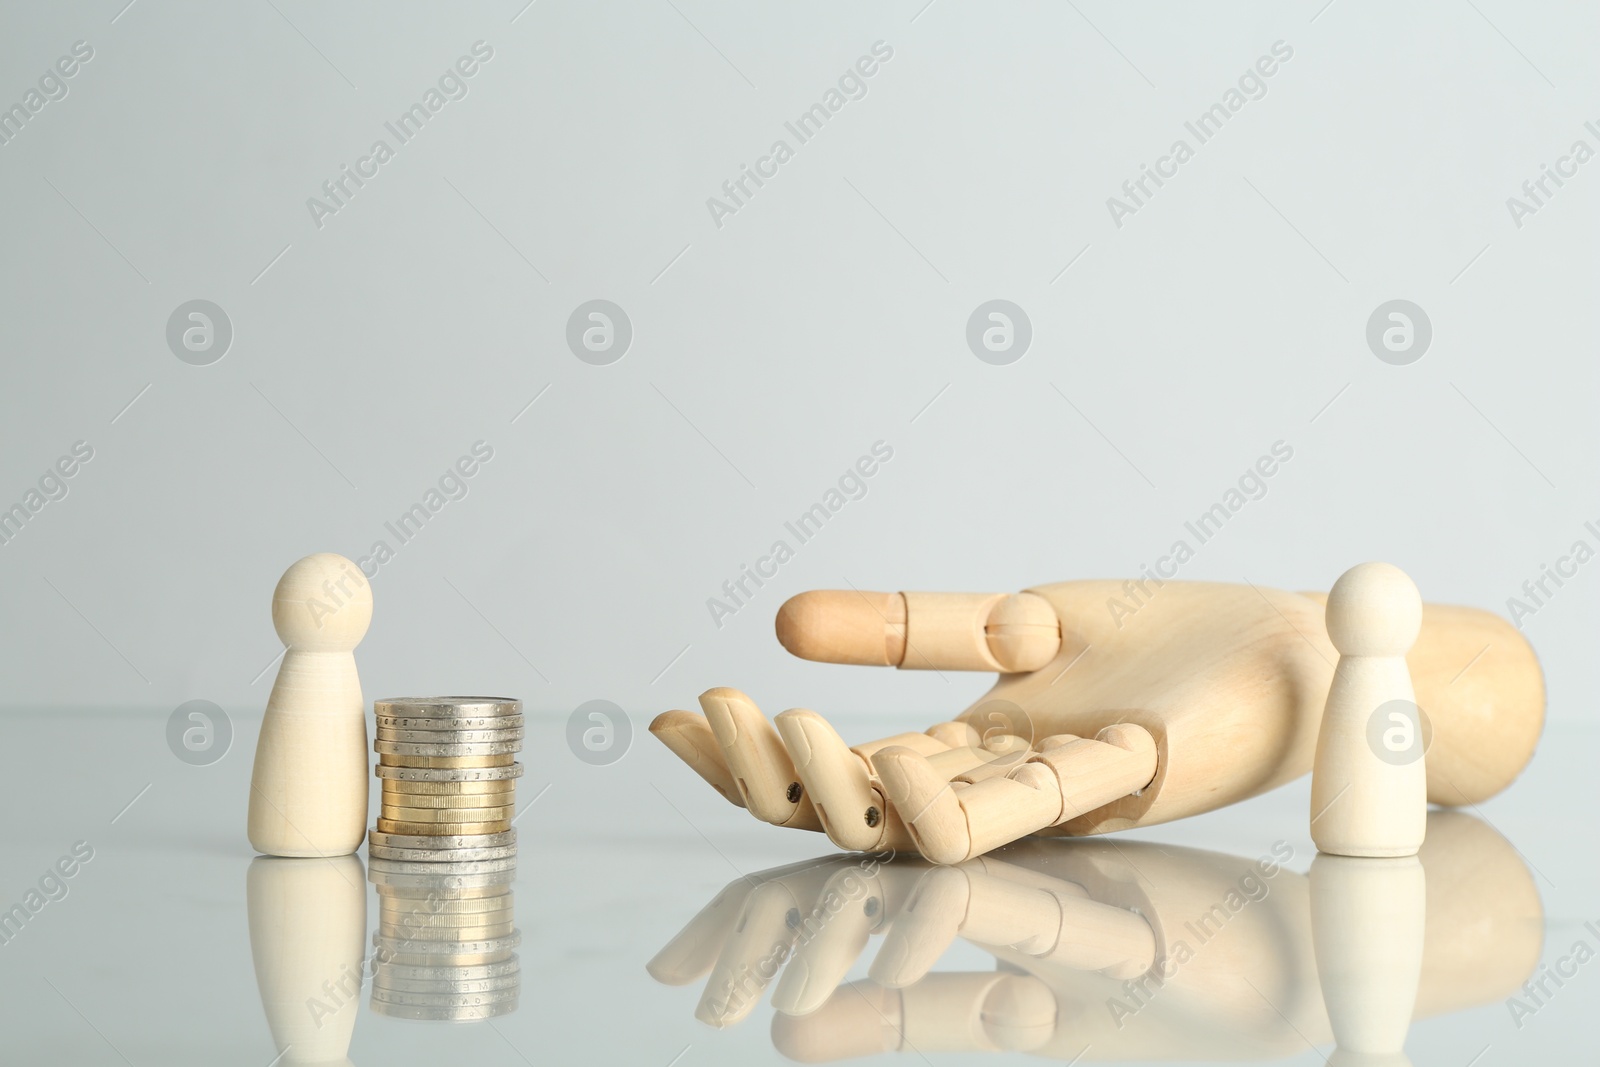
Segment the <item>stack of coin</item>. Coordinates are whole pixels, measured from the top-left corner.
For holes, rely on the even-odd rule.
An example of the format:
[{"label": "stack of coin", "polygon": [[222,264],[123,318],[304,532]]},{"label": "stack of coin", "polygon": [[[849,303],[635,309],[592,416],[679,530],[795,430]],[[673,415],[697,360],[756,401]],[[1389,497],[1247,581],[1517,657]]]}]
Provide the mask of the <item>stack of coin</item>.
[{"label": "stack of coin", "polygon": [[483,697],[435,697],[376,700],[377,735],[373,745],[380,758],[375,770],[382,784],[382,805],[376,828],[369,833],[370,857],[407,862],[449,862],[505,859],[515,855],[515,781],[524,771],[515,758],[521,747],[524,724],[519,700]]},{"label": "stack of coin", "polygon": [[371,859],[368,876],[378,892],[379,920],[373,939],[371,1008],[389,1017],[452,1021],[483,1020],[514,1012],[520,991],[520,964],[515,951],[521,936],[514,926],[512,885],[515,875],[515,859],[503,859],[421,865],[406,861]]}]

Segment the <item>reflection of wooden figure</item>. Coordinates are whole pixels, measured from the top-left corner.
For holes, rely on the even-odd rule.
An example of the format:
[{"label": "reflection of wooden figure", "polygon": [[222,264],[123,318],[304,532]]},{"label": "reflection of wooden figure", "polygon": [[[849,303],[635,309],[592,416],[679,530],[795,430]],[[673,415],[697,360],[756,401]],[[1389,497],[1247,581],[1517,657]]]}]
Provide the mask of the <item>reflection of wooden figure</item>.
[{"label": "reflection of wooden figure", "polygon": [[1424,952],[1427,889],[1423,866],[1416,856],[1381,858],[1319,854],[1310,869],[1311,930],[1324,1003],[1338,1049],[1328,1062],[1336,1067],[1410,1067],[1403,1048],[1415,1007]]},{"label": "reflection of wooden figure", "polygon": [[1340,655],[1330,687],[1318,738],[1313,771],[1310,833],[1320,852],[1344,856],[1377,857],[1414,855],[1424,839],[1428,795],[1423,732],[1406,658],[1420,631],[1423,609],[1416,587],[1402,571],[1385,563],[1364,563],[1344,573],[1330,592],[1326,609],[1326,631]]},{"label": "reflection of wooden figure", "polygon": [[349,1065],[348,1052],[360,1003],[366,920],[365,876],[360,859],[352,855],[327,859],[259,857],[252,861],[246,882],[252,953],[262,1004],[275,1044],[285,1065]]},{"label": "reflection of wooden figure", "polygon": [[[720,1028],[751,1014],[771,986],[773,1042],[786,1057],[802,1061],[845,1059],[891,1051],[1022,1050],[1058,1062],[1277,1060],[1337,1040],[1344,1063],[1400,1065],[1372,1048],[1400,1049],[1408,1021],[1496,1003],[1516,993],[1540,957],[1544,920],[1534,879],[1517,851],[1490,827],[1463,812],[1434,811],[1418,857],[1365,860],[1318,856],[1309,877],[1280,866],[1295,857],[1284,843],[1255,859],[1144,841],[1029,842],[957,866],[932,868],[917,860],[837,855],[732,881],[648,966],[657,981],[680,985],[706,979],[697,1017]],[[994,956],[996,967],[966,972],[934,969],[957,939]],[[876,936],[882,939],[864,980],[847,981]]]},{"label": "reflection of wooden figure", "polygon": [[[734,689],[714,688],[700,698],[703,714],[668,710],[650,729],[724,797],[768,823],[826,832],[841,848],[915,850],[938,863],[957,863],[1029,834],[1089,835],[1183,818],[1255,796],[1310,771],[1337,654],[1324,629],[1323,597],[1256,587],[1146,579],[1137,582],[1085,581],[1043,586],[1011,596],[820,591],[795,596],[778,612],[778,639],[795,655],[822,661],[945,670],[998,670],[995,688],[953,721],[851,748],[816,712],[793,708],[770,723],[747,696]],[[1542,725],[1544,692],[1538,663],[1524,638],[1501,618],[1475,609],[1429,605],[1421,613],[1421,632],[1406,661],[1434,731],[1426,772],[1428,799],[1441,804],[1477,803],[1504,788],[1529,760]]]},{"label": "reflection of wooden figure", "polygon": [[365,706],[352,652],[370,625],[372,609],[371,587],[355,564],[336,554],[322,553],[304,558],[288,568],[273,593],[272,611],[274,627],[287,648],[267,704],[256,752],[249,805],[248,835],[258,852],[285,857],[338,856],[355,852],[365,835],[369,788]]}]

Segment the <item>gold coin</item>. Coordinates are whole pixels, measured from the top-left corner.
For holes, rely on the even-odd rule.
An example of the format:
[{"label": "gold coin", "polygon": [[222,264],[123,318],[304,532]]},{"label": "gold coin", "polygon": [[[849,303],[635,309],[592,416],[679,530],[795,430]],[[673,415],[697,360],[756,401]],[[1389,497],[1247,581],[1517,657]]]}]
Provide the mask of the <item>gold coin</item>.
[{"label": "gold coin", "polygon": [[513,931],[513,924],[508,922],[491,927],[475,928],[462,928],[458,930],[436,930],[432,929],[411,932],[411,942],[415,944],[424,944],[432,946],[442,946],[456,944],[474,944],[473,935],[481,930],[488,931],[491,937],[505,936]]},{"label": "gold coin", "polygon": [[381,833],[429,837],[436,836],[474,836],[501,833],[510,829],[510,820],[467,823],[419,823],[391,820],[380,817],[377,821],[377,828]]},{"label": "gold coin", "polygon": [[[496,911],[472,913],[404,914],[396,916],[380,915],[380,931],[387,936],[404,936],[405,929],[443,929],[467,931],[476,928],[492,927],[504,923],[508,931],[514,919],[512,909],[504,908]],[[472,935],[464,933],[460,940],[474,940]]]},{"label": "gold coin", "polygon": [[514,909],[503,908],[498,910],[486,912],[429,914],[416,912],[380,913],[380,930],[387,935],[404,936],[393,932],[411,929],[462,929],[494,926],[501,923],[506,924],[508,931],[514,919]]},{"label": "gold coin", "polygon": [[497,821],[511,818],[516,813],[513,805],[472,808],[416,808],[392,805],[386,802],[381,807],[381,817],[393,821],[420,823],[460,822],[470,818],[477,821]]},{"label": "gold coin", "polygon": [[[417,797],[407,794],[385,795],[380,803],[385,817],[401,821],[426,822],[470,822],[493,821],[508,817],[515,807],[513,799],[507,795],[484,795],[480,798],[487,803],[446,807],[419,806],[409,803]],[[400,813],[390,815],[391,810]]]},{"label": "gold coin", "polygon": [[515,793],[516,779],[465,781],[434,781],[385,778],[382,782],[384,793],[407,794],[432,797],[465,797]]},{"label": "gold coin", "polygon": [[398,767],[429,768],[478,768],[511,766],[515,761],[515,753],[495,755],[471,756],[411,756],[387,753],[381,753],[380,762],[383,766]]},{"label": "gold coin", "polygon": [[508,893],[488,894],[488,888],[478,889],[459,889],[459,893],[483,894],[483,896],[458,896],[453,892],[447,897],[437,896],[390,896],[386,892],[378,895],[378,914],[385,918],[393,918],[397,915],[408,915],[412,912],[431,912],[436,909],[451,912],[455,910],[492,910],[510,906],[515,899]]},{"label": "gold coin", "polygon": [[510,933],[514,927],[514,923],[509,920],[490,925],[454,927],[416,926],[391,927],[380,924],[379,932],[382,936],[403,941],[454,942],[468,942],[503,936]]},{"label": "gold coin", "polygon": [[[428,932],[434,940],[451,940],[439,934],[444,931],[457,935],[454,939],[464,941],[484,940],[509,934],[513,926],[513,916],[508,912],[491,912],[486,913],[433,916],[422,914],[405,915],[393,919],[381,915],[376,933],[387,938],[402,939],[419,932]],[[499,931],[494,928],[504,926]]]},{"label": "gold coin", "polygon": [[[510,809],[516,806],[511,794],[484,794],[473,797],[483,803],[444,807],[420,805],[411,802],[420,798],[414,794],[384,794],[380,803],[385,812],[385,817],[394,818],[400,821],[435,821],[450,822],[484,821],[501,818],[502,814],[490,815],[483,814],[490,809]],[[402,809],[422,813],[414,818],[408,815],[387,815],[388,809]]]},{"label": "gold coin", "polygon": [[512,911],[514,900],[512,894],[502,894],[498,896],[486,897],[399,901],[389,898],[380,899],[380,916],[385,920],[398,921],[398,917],[413,913],[444,915],[479,914]]},{"label": "gold coin", "polygon": [[427,794],[403,792],[391,788],[392,780],[385,780],[385,787],[382,791],[382,801],[384,805],[435,809],[493,807],[513,804],[514,788],[490,793],[462,794]]}]

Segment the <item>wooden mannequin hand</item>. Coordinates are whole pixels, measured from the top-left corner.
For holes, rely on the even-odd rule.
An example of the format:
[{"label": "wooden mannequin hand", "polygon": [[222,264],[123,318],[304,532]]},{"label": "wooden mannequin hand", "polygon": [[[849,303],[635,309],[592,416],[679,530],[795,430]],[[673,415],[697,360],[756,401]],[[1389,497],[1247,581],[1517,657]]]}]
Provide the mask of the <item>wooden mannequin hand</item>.
[{"label": "wooden mannequin hand", "polygon": [[[1211,810],[1258,794],[1308,772],[1337,653],[1325,635],[1322,594],[1295,594],[1257,586],[1148,581],[1071,581],[1014,594],[897,594],[815,591],[792,598],[778,612],[778,639],[795,655],[819,661],[942,670],[998,670],[1001,677],[985,697],[951,721],[852,748],[813,710],[791,709],[770,723],[738,689],[714,688],[699,698],[704,714],[669,710],[650,729],[722,795],[773,824],[824,831],[842,848],[867,851],[916,849],[935,863],[957,863],[1032,833],[1082,835],[1156,823]],[[1408,658],[1419,704],[1431,725],[1428,753],[1429,800],[1444,804],[1476,803],[1505,787],[1528,761],[1542,724],[1544,687],[1533,651],[1509,623],[1473,608],[1425,606],[1421,635]]]}]

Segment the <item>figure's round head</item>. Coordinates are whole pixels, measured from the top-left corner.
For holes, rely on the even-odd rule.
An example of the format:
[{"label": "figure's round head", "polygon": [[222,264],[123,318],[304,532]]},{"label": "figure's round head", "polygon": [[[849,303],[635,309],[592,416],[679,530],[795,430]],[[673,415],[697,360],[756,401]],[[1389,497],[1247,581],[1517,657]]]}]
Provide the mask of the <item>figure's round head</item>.
[{"label": "figure's round head", "polygon": [[1421,626],[1422,602],[1416,586],[1404,572],[1387,563],[1369,562],[1352,567],[1338,579],[1328,596],[1325,617],[1328,636],[1341,655],[1404,657],[1415,643]]},{"label": "figure's round head", "polygon": [[369,583],[358,567],[348,559],[334,553],[318,553],[299,560],[286,571],[273,591],[272,616],[276,632],[285,645],[302,650],[323,652],[353,650],[363,638],[371,621],[372,595]]}]

